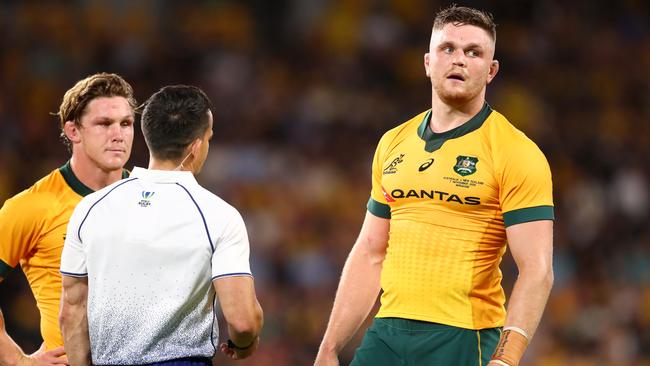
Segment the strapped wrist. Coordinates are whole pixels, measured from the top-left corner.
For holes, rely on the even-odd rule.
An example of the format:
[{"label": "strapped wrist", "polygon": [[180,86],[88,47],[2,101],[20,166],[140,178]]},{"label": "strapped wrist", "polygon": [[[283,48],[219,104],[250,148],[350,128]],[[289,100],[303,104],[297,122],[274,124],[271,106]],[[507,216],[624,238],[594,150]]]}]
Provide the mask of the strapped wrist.
[{"label": "strapped wrist", "polygon": [[250,348],[254,345],[257,340],[257,337],[253,339],[253,340],[250,344],[244,347],[237,346],[234,342],[230,339],[227,340],[227,344],[228,348],[229,348],[242,351],[246,350]]},{"label": "strapped wrist", "polygon": [[521,359],[528,344],[528,338],[526,333],[519,328],[513,329],[509,327],[503,331],[496,349],[491,359],[491,362],[499,363],[500,365],[511,366],[517,366]]}]

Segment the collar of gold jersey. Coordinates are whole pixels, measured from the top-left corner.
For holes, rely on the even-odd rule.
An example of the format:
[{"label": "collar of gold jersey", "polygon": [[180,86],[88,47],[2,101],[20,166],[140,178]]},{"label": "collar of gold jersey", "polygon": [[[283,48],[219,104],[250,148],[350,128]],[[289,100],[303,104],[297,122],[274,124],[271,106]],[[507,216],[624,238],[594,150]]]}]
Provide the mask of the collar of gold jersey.
[{"label": "collar of gold jersey", "polygon": [[481,127],[492,111],[492,109],[486,101],[481,110],[469,120],[456,128],[440,133],[436,133],[432,131],[430,126],[431,110],[427,111],[417,131],[419,137],[425,141],[425,150],[428,152],[432,152],[437,150],[442,146],[445,141],[463,136]]},{"label": "collar of gold jersey", "polygon": [[[59,170],[67,184],[69,185],[72,190],[83,197],[94,192],[92,189],[88,187],[79,180],[74,173],[68,160]],[[130,174],[128,170],[124,169],[122,171],[122,179],[128,178]]]}]

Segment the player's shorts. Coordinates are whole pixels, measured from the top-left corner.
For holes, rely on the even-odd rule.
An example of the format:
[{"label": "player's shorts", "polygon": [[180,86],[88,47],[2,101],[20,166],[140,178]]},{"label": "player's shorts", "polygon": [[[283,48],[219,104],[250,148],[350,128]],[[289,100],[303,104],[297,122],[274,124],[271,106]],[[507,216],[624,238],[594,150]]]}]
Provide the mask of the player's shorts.
[{"label": "player's shorts", "polygon": [[497,345],[500,335],[500,328],[494,328],[479,330],[471,330],[434,323],[397,318],[375,318],[373,323],[364,336],[361,346],[357,350],[350,366],[468,366],[483,366],[487,365]]},{"label": "player's shorts", "polygon": [[152,364],[146,366],[212,366],[211,358],[201,357],[187,357],[189,358],[184,358],[165,361],[159,362]]},{"label": "player's shorts", "polygon": [[143,365],[141,366],[211,366],[212,362],[210,358],[204,357],[186,357],[188,358],[183,358],[161,361],[149,364]]}]

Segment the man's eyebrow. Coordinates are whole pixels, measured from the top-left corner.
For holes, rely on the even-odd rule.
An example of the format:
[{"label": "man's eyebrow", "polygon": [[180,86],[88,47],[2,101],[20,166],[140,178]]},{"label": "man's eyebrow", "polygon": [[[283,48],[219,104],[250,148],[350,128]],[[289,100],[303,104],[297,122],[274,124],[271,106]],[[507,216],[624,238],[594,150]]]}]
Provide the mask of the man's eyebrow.
[{"label": "man's eyebrow", "polygon": [[451,46],[457,47],[465,49],[473,49],[471,48],[477,49],[481,49],[485,48],[481,45],[477,43],[473,42],[466,44],[457,44],[459,43],[452,41],[448,40],[441,42],[438,46],[438,47],[442,47]]},{"label": "man's eyebrow", "polygon": [[471,48],[482,49],[485,48],[481,45],[477,43],[473,43],[473,42],[464,46],[464,48]]},{"label": "man's eyebrow", "polygon": [[98,116],[94,118],[91,119],[91,122],[96,122],[115,121],[121,121],[125,119],[135,119],[135,115],[133,114],[127,114],[129,115],[124,115],[116,118],[112,118],[107,116]]}]

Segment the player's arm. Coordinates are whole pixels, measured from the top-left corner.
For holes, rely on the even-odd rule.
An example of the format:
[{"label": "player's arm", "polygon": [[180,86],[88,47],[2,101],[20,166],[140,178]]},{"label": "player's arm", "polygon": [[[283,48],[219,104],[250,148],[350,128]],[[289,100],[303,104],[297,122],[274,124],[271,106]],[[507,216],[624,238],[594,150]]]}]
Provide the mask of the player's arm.
[{"label": "player's arm", "polygon": [[[59,357],[65,354],[63,347],[59,347],[50,351],[46,351],[44,345],[34,353],[30,355],[26,355],[22,350],[9,335],[6,331],[3,314],[0,308],[0,366],[39,366],[66,365],[65,359]],[[4,278],[0,275],[0,283]]]},{"label": "player's arm", "polygon": [[368,315],[375,303],[380,290],[380,275],[387,248],[390,220],[376,216],[371,213],[367,212],[359,235],[347,259],[343,269],[328,325],[315,362],[316,365],[338,365],[338,354],[356,332]]},{"label": "player's arm", "polygon": [[[1,310],[0,311],[0,365],[4,366],[8,366],[19,365],[21,360],[22,359],[27,357],[22,350],[13,340],[6,331],[5,326],[4,318]],[[0,282],[4,279],[0,276]]]},{"label": "player's arm", "polygon": [[64,341],[65,350],[70,364],[76,366],[91,365],[91,360],[90,343],[88,330],[87,309],[88,281],[86,277],[74,277],[63,275],[63,281],[59,321]]},{"label": "player's arm", "polygon": [[[22,350],[11,338],[6,331],[5,326],[4,317],[0,308],[0,365],[5,366],[9,366],[18,365],[21,358],[26,357]],[[0,281],[1,283],[4,277],[0,277]],[[1,265],[5,263],[0,263]]]},{"label": "player's arm", "polygon": [[221,351],[233,359],[243,359],[248,357],[254,353],[258,346],[259,342],[259,334],[262,328],[263,322],[263,313],[260,305],[256,297],[253,278],[250,276],[230,276],[214,279],[213,283],[224,317],[227,323],[230,343],[225,343],[220,346]]},{"label": "player's arm", "polygon": [[511,253],[516,263],[519,273],[509,300],[506,321],[500,342],[489,366],[503,365],[514,366],[518,364],[525,349],[536,330],[544,310],[553,282],[552,255],[553,229],[553,220],[540,220],[512,225],[506,229],[507,237]]}]

